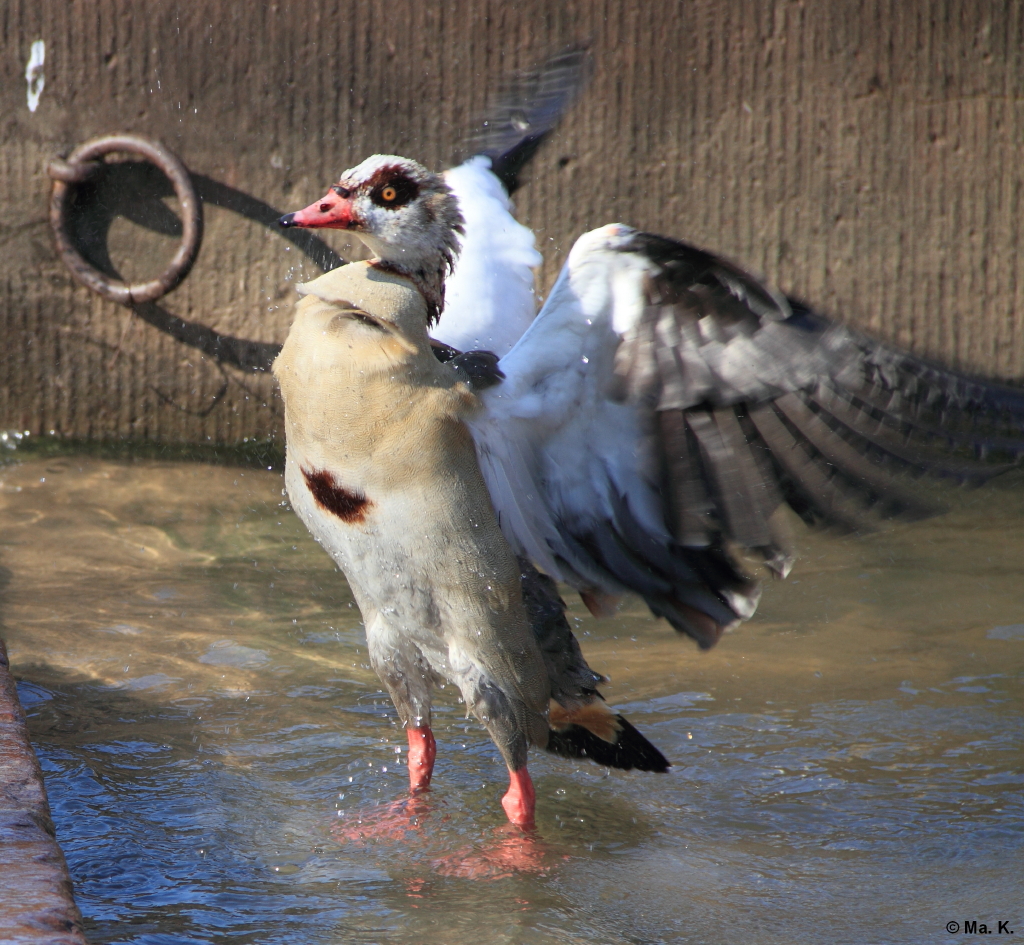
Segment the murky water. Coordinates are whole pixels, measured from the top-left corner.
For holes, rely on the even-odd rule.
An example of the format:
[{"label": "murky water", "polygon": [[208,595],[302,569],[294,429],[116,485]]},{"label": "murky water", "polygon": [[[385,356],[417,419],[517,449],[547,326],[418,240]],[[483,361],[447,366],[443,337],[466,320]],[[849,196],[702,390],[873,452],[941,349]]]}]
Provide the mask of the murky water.
[{"label": "murky water", "polygon": [[264,470],[67,456],[31,459],[0,469],[0,563],[7,570],[0,615],[89,934],[96,943],[609,943],[776,943],[961,942],[975,937],[945,933],[946,922],[1005,920],[1023,935],[1024,762],[1024,483],[1019,479],[948,497],[955,509],[944,517],[854,539],[801,532],[803,555],[790,581],[769,586],[758,617],[703,655],[632,604],[615,620],[596,622],[572,605],[590,662],[614,680],[606,693],[675,763],[667,776],[620,773],[533,754],[545,872],[480,880],[451,875],[500,844],[505,773],[495,749],[451,696],[438,710],[439,763],[422,828],[404,841],[344,841],[337,830],[363,810],[401,796],[406,783],[395,714],[366,663],[360,620],[343,581],[283,503],[281,474]]}]

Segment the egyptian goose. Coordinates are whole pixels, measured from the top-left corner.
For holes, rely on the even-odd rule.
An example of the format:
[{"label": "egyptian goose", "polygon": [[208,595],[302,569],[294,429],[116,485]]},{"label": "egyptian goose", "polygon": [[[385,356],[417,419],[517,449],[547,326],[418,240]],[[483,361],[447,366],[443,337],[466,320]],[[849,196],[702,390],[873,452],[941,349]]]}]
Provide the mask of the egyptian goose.
[{"label": "egyptian goose", "polygon": [[[712,253],[615,223],[579,238],[540,313],[501,360],[477,352],[442,363],[431,351],[428,326],[445,341],[501,332],[502,297],[477,284],[495,324],[444,308],[445,284],[463,234],[473,242],[449,183],[407,158],[377,155],[346,172],[322,200],[281,220],[283,225],[350,229],[376,254],[369,263],[345,266],[310,283],[276,368],[286,403],[289,495],[300,517],[346,572],[366,622],[371,658],[408,727],[411,790],[428,786],[435,753],[429,724],[431,680],[454,680],[503,753],[512,783],[502,803],[513,824],[533,824],[534,798],[525,763],[528,743],[625,767],[664,770],[668,763],[637,731],[599,702],[596,684],[564,619],[551,579],[575,586],[595,613],[625,591],[640,593],[653,612],[706,648],[756,609],[760,587],[739,566],[733,547],[758,552],[771,570],[785,576],[794,560],[778,512],[785,501],[804,517],[858,529],[872,510],[925,514],[925,504],[863,456],[871,451],[906,466],[964,477],[982,475],[977,467],[918,444],[908,434],[932,435],[924,412],[950,406],[982,416],[1007,409],[1024,417],[1024,395],[971,382],[823,320]],[[502,201],[494,178],[461,199],[469,221],[488,222],[470,201]],[[505,202],[489,224],[520,237]],[[491,173],[482,160],[459,168],[454,183]],[[993,440],[976,429],[963,437],[980,449]],[[521,251],[519,282],[526,289],[530,255]],[[388,301],[368,290],[388,286]]]},{"label": "egyptian goose", "polygon": [[[571,633],[552,582],[527,567],[525,575],[499,529],[465,421],[481,408],[463,373],[433,355],[426,328],[440,291],[436,261],[410,253],[411,272],[380,260],[343,266],[301,287],[295,320],[274,368],[285,403],[287,456],[286,485],[294,510],[345,573],[364,618],[371,664],[386,686],[408,731],[410,788],[415,794],[429,787],[436,745],[430,728],[432,686],[445,679],[457,684],[470,710],[483,722],[508,766],[511,785],[502,802],[511,823],[528,828],[534,823],[534,792],[526,765],[529,745],[620,767],[664,771],[668,762],[630,723],[606,707],[595,689],[601,678],[588,667]],[[399,200],[407,183],[390,173],[383,186],[370,186],[376,200]],[[459,219],[450,196],[437,189],[435,212],[452,229]]]}]

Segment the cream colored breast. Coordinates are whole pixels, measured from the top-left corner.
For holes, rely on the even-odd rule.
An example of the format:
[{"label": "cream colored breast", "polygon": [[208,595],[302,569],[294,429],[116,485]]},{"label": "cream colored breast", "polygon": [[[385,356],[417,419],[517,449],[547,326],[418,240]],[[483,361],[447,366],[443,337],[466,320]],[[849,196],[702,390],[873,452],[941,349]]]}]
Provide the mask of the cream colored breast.
[{"label": "cream colored breast", "polygon": [[306,295],[296,306],[296,319],[274,368],[285,402],[289,452],[304,457],[305,462],[349,468],[365,479],[385,477],[391,482],[443,474],[458,475],[467,463],[476,466],[472,443],[460,420],[479,403],[452,371],[433,356],[426,330],[426,306],[421,295],[408,280],[361,263],[339,268],[302,287]]}]

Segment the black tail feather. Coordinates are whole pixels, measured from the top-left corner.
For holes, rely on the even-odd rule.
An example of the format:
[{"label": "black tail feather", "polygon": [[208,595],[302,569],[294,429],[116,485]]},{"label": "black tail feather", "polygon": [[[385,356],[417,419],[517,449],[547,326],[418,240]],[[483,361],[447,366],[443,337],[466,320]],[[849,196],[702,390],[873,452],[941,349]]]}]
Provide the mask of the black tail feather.
[{"label": "black tail feather", "polygon": [[664,773],[671,765],[661,752],[626,719],[616,714],[615,719],[619,727],[615,743],[609,743],[580,725],[571,724],[560,730],[551,730],[546,751],[568,758],[586,758],[599,764],[624,770],[636,770]]}]

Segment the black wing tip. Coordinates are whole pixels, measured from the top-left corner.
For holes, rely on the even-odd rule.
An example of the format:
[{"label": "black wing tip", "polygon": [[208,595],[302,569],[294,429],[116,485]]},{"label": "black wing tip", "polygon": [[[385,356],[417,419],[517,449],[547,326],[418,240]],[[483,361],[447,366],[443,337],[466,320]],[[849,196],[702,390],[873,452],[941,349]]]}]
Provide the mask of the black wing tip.
[{"label": "black wing tip", "polygon": [[963,370],[939,360],[900,349],[887,340],[848,325],[841,325],[799,297],[785,295],[792,313],[785,324],[810,334],[820,335],[829,329],[841,330],[862,349],[862,356],[878,368],[883,361],[885,369],[904,372],[906,380],[925,389],[933,398],[941,397],[960,405],[1006,414],[1013,418],[1024,418],[1024,380],[988,377]]},{"label": "black wing tip", "polygon": [[488,157],[491,161],[491,169],[510,196],[520,185],[519,175],[588,83],[593,71],[593,61],[589,42],[578,42],[562,48],[533,69],[510,76],[503,84],[479,129],[470,141],[468,153]]},{"label": "black wing tip", "polygon": [[625,770],[636,770],[645,772],[664,773],[672,766],[658,749],[627,720],[622,715],[615,715],[619,728],[615,743],[609,743],[580,725],[571,724],[560,730],[551,730],[546,751],[568,758],[588,759],[600,765]]},{"label": "black wing tip", "polygon": [[549,136],[552,128],[538,135],[527,136],[506,152],[496,157],[491,157],[491,171],[498,178],[509,197],[519,188],[521,183],[519,176],[522,171]]}]

